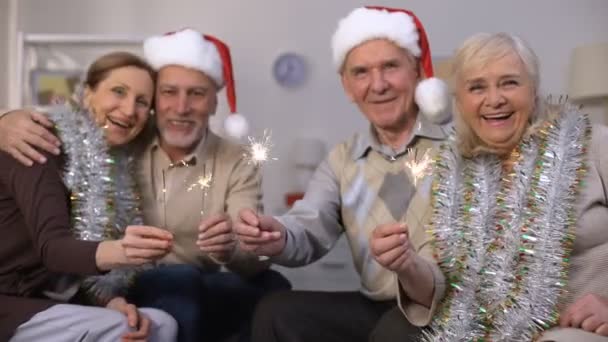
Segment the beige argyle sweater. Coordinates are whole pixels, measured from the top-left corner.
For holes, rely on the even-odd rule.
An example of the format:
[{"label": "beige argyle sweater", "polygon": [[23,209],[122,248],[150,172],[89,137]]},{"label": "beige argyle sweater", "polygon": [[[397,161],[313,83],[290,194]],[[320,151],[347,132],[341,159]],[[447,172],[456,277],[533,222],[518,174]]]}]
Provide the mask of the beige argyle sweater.
[{"label": "beige argyle sweater", "polygon": [[386,146],[380,145],[373,132],[358,134],[333,149],[327,158],[318,168],[302,200],[297,202],[287,214],[277,218],[287,229],[287,244],[282,254],[273,258],[274,262],[287,266],[299,266],[311,263],[326,254],[334,245],[339,237],[344,233],[348,241],[356,270],[360,276],[360,291],[369,298],[376,300],[394,299],[396,295],[396,278],[393,273],[385,269],[375,261],[369,247],[369,239],[374,229],[379,225],[403,220],[410,200],[416,191],[406,170],[404,163],[407,157],[405,148],[416,148],[423,152],[445,138],[445,129],[429,122],[419,115],[410,140],[401,151],[392,151]]}]

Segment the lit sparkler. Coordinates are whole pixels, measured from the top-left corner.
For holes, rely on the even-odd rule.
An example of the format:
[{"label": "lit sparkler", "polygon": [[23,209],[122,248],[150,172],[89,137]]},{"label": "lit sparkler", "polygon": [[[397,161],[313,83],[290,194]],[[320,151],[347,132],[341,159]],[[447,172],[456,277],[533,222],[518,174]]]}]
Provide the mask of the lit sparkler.
[{"label": "lit sparkler", "polygon": [[187,188],[188,193],[189,192],[197,188],[198,188],[202,191],[209,188],[211,184],[212,176],[210,175],[204,175],[199,177],[196,181]]},{"label": "lit sparkler", "polygon": [[270,160],[279,160],[276,158],[270,157],[270,150],[273,146],[271,139],[271,134],[265,129],[261,140],[257,140],[253,137],[248,137],[249,144],[247,150],[247,152],[243,154],[249,164],[253,164],[259,167],[264,163]]},{"label": "lit sparkler", "polygon": [[210,188],[212,180],[212,175],[206,173],[206,167],[207,166],[203,165],[203,171],[202,175],[197,178],[195,182],[190,185],[187,189],[188,192],[192,191],[196,189],[200,189],[201,193],[201,209],[200,211],[201,219],[204,215],[205,199],[207,196],[208,189]]},{"label": "lit sparkler", "polygon": [[[243,156],[247,160],[248,164],[252,164],[259,168],[268,161],[275,161],[279,158],[270,157],[270,151],[273,146],[271,139],[270,131],[264,130],[262,138],[258,140],[250,136],[248,138],[249,144],[246,151]],[[261,178],[258,176],[257,186],[261,194]],[[268,256],[258,255],[259,260],[263,261],[268,259]],[[257,215],[261,210],[261,203],[258,203],[256,210]]]},{"label": "lit sparkler", "polygon": [[[242,155],[247,161],[247,163],[255,165],[260,170],[263,164],[269,161],[275,161],[279,159],[270,156],[270,151],[273,146],[271,139],[271,134],[268,130],[264,130],[263,134],[261,139],[257,140],[256,138],[249,136],[248,139],[249,143],[247,147],[247,151]],[[258,178],[257,184],[260,194],[262,190],[261,187],[261,178]],[[261,203],[259,203],[256,212],[260,212]]]},{"label": "lit sparkler", "polygon": [[419,159],[418,156],[418,150],[414,148],[415,149],[408,149],[407,154],[406,160],[404,164],[411,176],[414,187],[416,187],[420,180],[424,179],[430,171],[430,167],[432,163],[432,159],[429,155],[429,149],[425,150],[425,151]]}]

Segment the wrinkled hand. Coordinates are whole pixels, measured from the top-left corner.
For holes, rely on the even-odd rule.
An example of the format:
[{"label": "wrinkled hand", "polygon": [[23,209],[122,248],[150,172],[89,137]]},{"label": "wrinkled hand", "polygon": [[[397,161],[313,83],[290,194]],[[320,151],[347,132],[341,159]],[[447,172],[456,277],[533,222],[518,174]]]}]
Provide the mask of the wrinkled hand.
[{"label": "wrinkled hand", "polygon": [[156,227],[146,226],[128,226],[125,232],[125,236],[119,241],[124,253],[127,264],[133,264],[138,265],[153,262],[163,257],[171,251],[173,239],[173,235],[167,231]]},{"label": "wrinkled hand", "polygon": [[53,135],[49,130],[53,128],[53,123],[43,114],[25,110],[17,110],[6,114],[0,118],[0,149],[6,152],[23,164],[27,166],[33,165],[33,161],[40,163],[45,163],[46,159],[36,148],[43,150],[56,155],[60,153],[59,147],[61,144],[58,138]]},{"label": "wrinkled hand", "polygon": [[584,296],[568,307],[560,316],[560,327],[566,327],[579,328],[589,332],[595,333],[604,336],[608,336],[608,299],[591,293]]},{"label": "wrinkled hand", "polygon": [[392,271],[399,273],[406,271],[414,262],[416,254],[408,238],[408,230],[406,225],[402,223],[392,223],[378,226],[374,230],[370,239],[370,244],[372,253],[376,261],[384,267]]},{"label": "wrinkled hand", "polygon": [[286,241],[286,232],[284,226],[271,216],[262,215],[258,215],[251,209],[242,209],[239,213],[239,219],[235,225],[235,230],[237,234],[240,245],[243,250],[249,251],[259,256],[273,256],[281,253],[285,247]]},{"label": "wrinkled hand", "polygon": [[106,308],[117,311],[125,315],[129,326],[131,330],[122,335],[121,340],[126,342],[137,341],[146,341],[150,330],[150,323],[149,319],[139,312],[136,306],[127,302],[123,297],[115,297],[107,303]]},{"label": "wrinkled hand", "polygon": [[201,252],[209,254],[209,256],[221,262],[228,262],[234,253],[237,245],[235,234],[233,230],[232,222],[228,214],[217,214],[205,219],[200,223],[198,239],[196,243]]}]

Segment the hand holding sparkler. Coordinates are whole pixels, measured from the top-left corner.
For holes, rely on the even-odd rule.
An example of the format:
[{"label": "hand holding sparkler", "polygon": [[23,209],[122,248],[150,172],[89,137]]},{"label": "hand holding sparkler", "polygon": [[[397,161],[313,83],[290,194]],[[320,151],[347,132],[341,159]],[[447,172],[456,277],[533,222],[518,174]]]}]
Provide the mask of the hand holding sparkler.
[{"label": "hand holding sparkler", "polygon": [[408,229],[406,224],[402,223],[391,223],[378,226],[374,229],[370,238],[370,247],[373,257],[379,264],[388,269],[395,272],[401,272],[408,268],[414,258],[415,251],[409,240]]},{"label": "hand holding sparkler", "polygon": [[393,271],[398,276],[400,287],[411,300],[427,307],[431,306],[434,290],[433,284],[434,280],[434,276],[430,262],[416,252],[410,236],[409,227],[403,223],[391,223],[382,225],[375,228],[370,239],[370,249],[375,260],[381,265],[387,269]]},{"label": "hand holding sparkler", "polygon": [[244,209],[239,212],[239,220],[234,224],[234,229],[238,237],[239,242],[242,249],[253,253],[259,256],[273,256],[281,253],[285,247],[286,241],[286,228],[279,222],[271,216],[257,214],[251,209]]},{"label": "hand holding sparkler", "polygon": [[[275,160],[278,158],[270,157],[270,151],[273,145],[271,141],[271,135],[268,130],[264,130],[262,138],[258,140],[250,136],[248,138],[249,144],[246,152],[244,156],[248,163],[256,166],[260,171],[262,165],[268,161]],[[257,178],[257,185],[259,193],[262,194],[261,183],[261,176]],[[258,202],[256,209],[256,215],[262,211],[262,203]],[[264,260],[268,259],[268,256],[258,254],[259,260]]]},{"label": "hand holding sparkler", "polygon": [[224,263],[229,261],[234,253],[236,248],[236,237],[233,229],[233,225],[229,215],[223,213],[213,215],[203,220],[199,226],[199,235],[196,243],[200,250],[219,262]]}]

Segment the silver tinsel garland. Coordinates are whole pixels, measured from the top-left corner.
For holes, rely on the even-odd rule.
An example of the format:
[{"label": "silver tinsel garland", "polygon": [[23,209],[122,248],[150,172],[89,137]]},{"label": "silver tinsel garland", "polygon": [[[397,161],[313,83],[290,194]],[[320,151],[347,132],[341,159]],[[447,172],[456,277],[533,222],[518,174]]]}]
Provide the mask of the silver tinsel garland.
[{"label": "silver tinsel garland", "polygon": [[[128,225],[139,225],[143,223],[139,205],[140,201],[133,177],[133,161],[126,150],[117,148],[110,150],[104,137],[103,130],[94,123],[89,112],[66,105],[58,105],[49,110],[49,115],[56,125],[57,134],[61,141],[66,160],[63,177],[66,185],[70,192],[72,225],[75,236],[80,239],[90,241],[99,241],[122,238],[125,229]],[[136,270],[134,267],[113,270],[105,275],[88,277],[83,282],[84,289],[99,303],[104,303],[116,296],[123,296]]]},{"label": "silver tinsel garland", "polygon": [[575,206],[585,168],[586,147],[590,136],[590,125],[587,118],[575,107],[565,104],[551,106],[555,112],[536,134],[524,140],[510,158],[512,168],[503,169],[503,160],[491,155],[483,155],[470,159],[462,159],[454,144],[444,145],[436,162],[432,202],[434,211],[430,231],[439,265],[446,276],[447,287],[446,294],[431,325],[433,331],[425,334],[424,339],[428,341],[522,341],[531,340],[538,334],[557,322],[556,306],[564,290],[575,225]]}]

